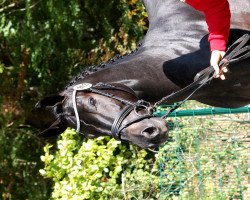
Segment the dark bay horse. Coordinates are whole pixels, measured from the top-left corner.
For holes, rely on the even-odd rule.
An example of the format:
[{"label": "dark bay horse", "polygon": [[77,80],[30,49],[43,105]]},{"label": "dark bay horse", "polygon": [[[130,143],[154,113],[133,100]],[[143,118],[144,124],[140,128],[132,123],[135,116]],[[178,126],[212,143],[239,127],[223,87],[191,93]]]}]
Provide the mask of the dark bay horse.
[{"label": "dark bay horse", "polygon": [[[87,137],[96,137],[100,135],[112,135],[117,139],[131,142],[143,148],[156,146],[164,142],[167,138],[167,128],[164,120],[150,116],[149,105],[138,103],[139,98],[153,103],[167,95],[177,91],[191,83],[198,72],[209,66],[210,54],[209,45],[207,41],[207,27],[203,14],[195,10],[178,0],[144,0],[144,4],[148,13],[149,28],[140,47],[130,55],[120,57],[104,64],[91,68],[87,71],[75,77],[60,94],[44,98],[36,106],[39,112],[46,113],[46,120],[39,125],[47,129],[40,135],[47,136],[61,134],[68,126],[74,128],[81,125],[79,132],[85,131]],[[224,81],[214,79],[193,95],[191,99],[213,106],[234,108],[250,104],[250,59],[245,60],[231,65]],[[229,0],[232,14],[231,30],[228,45],[232,44],[235,40],[246,33],[250,34],[250,0]],[[78,91],[74,99],[74,86],[83,82],[85,89]],[[182,101],[186,96],[181,94],[167,103]],[[98,85],[99,82],[105,83],[102,86]],[[130,104],[133,109],[127,110]],[[79,115],[79,123],[75,114]]]}]

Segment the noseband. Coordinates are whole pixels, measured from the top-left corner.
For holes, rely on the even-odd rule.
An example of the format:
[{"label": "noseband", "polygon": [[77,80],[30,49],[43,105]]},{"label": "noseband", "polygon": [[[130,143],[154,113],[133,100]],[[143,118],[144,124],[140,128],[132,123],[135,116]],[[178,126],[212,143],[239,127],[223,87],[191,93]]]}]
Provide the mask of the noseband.
[{"label": "noseband", "polygon": [[[83,83],[77,85],[73,87],[73,92],[72,96],[73,106],[75,114],[77,126],[76,131],[80,133],[80,125],[81,121],[79,118],[78,110],[77,109],[76,96],[78,91],[86,92],[90,92],[102,95],[118,101],[124,104],[125,106],[123,109],[116,118],[113,123],[111,128],[111,132],[113,137],[118,140],[122,140],[121,137],[121,133],[124,129],[133,124],[149,118],[154,117],[152,108],[149,103],[143,100],[138,100],[138,101],[134,103],[129,101],[110,93],[104,92],[104,90],[116,90],[125,92],[134,95],[132,96],[136,96],[135,94],[130,91],[123,88],[108,84],[104,83],[98,83],[95,85],[93,85],[89,83]],[[125,119],[133,110],[137,115],[139,117],[135,119],[130,121],[124,125],[122,127],[122,124]],[[147,114],[143,115],[139,114],[136,110],[147,110]]]}]

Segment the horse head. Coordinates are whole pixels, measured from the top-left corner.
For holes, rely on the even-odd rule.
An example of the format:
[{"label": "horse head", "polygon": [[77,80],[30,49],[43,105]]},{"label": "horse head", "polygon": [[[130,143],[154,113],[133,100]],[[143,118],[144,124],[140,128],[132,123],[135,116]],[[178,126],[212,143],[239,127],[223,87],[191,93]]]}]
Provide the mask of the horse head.
[{"label": "horse head", "polygon": [[142,148],[156,147],[166,141],[168,134],[167,124],[165,120],[153,116],[153,112],[149,103],[138,99],[134,91],[130,88],[121,84],[108,84],[100,83],[93,85],[89,83],[83,83],[73,86],[75,85],[69,87],[58,95],[46,97],[37,103],[36,108],[49,111],[54,117],[54,121],[50,127],[40,133],[41,136],[46,137],[62,134],[61,133],[68,127],[76,128],[77,132],[82,133],[85,137],[90,138],[106,135],[112,136],[118,140],[130,142]]}]

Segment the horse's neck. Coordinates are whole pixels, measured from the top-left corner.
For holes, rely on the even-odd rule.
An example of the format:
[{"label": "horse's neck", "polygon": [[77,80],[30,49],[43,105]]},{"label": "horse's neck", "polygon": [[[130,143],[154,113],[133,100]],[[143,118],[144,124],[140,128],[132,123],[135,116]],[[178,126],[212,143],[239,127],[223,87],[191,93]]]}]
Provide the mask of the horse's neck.
[{"label": "horse's neck", "polygon": [[169,48],[167,49],[176,49],[177,45],[178,47],[186,45],[186,47],[189,51],[193,48],[195,49],[199,48],[199,43],[202,37],[207,34],[207,29],[203,14],[195,10],[188,5],[184,3],[179,0],[144,0],[144,4],[148,13],[149,17],[149,27],[148,32],[144,40],[143,47],[160,46],[164,46]]},{"label": "horse's neck", "polygon": [[[174,50],[179,49],[182,45],[182,53],[184,54],[199,48],[201,38],[208,33],[207,26],[204,17],[203,13],[195,10],[188,5],[184,3],[179,0],[144,0],[144,4],[148,13],[149,17],[149,27],[148,32],[144,40],[143,47],[164,46]],[[250,0],[229,0],[230,8],[232,16],[231,19],[231,28],[236,28],[250,30]]]},{"label": "horse's neck", "polygon": [[[114,63],[109,67],[88,76],[78,82],[88,82],[94,84],[98,82],[115,83],[123,84],[135,90],[139,95],[139,97],[144,99],[149,98],[156,100],[179,89],[175,82],[169,79],[168,71],[172,71],[183,79],[188,79],[182,76],[182,74],[194,75],[198,72],[194,65],[205,67],[209,66],[209,58],[210,54],[207,39],[205,38],[201,40],[203,36],[207,34],[207,26],[205,22],[203,14],[195,10],[178,0],[144,0],[145,6],[148,10],[150,26],[142,45],[137,53],[123,59]],[[233,1],[232,8],[233,16],[240,12],[236,9],[236,0],[230,0]],[[250,3],[245,3],[250,0],[240,0],[248,6]],[[199,52],[200,44],[203,50]],[[241,28],[243,24],[239,24],[239,28]],[[167,61],[173,61],[172,64]],[[250,16],[248,10],[247,15]],[[165,69],[169,67],[169,70]],[[184,72],[180,72],[184,69]]]},{"label": "horse's neck", "polygon": [[233,28],[237,28],[250,30],[250,1],[248,0],[229,0],[230,7],[231,13],[231,27]]}]

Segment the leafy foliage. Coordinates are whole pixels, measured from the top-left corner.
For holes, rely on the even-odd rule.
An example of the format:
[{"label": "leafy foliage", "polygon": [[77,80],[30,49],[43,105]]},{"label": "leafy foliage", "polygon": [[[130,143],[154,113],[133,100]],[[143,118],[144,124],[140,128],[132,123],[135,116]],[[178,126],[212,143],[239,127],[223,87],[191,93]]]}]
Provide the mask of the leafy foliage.
[{"label": "leafy foliage", "polygon": [[7,124],[3,117],[0,117],[0,160],[0,188],[1,194],[0,199],[46,199],[50,192],[49,185],[50,185],[48,181],[43,180],[41,176],[37,171],[42,167],[42,163],[37,160],[41,154],[43,149],[44,143],[38,140],[30,130],[22,129],[18,128],[18,123]]},{"label": "leafy foliage", "polygon": [[109,138],[100,138],[92,140],[83,141],[80,148],[77,143],[75,131],[68,129],[62,134],[62,138],[57,143],[57,147],[58,149],[54,155],[49,150],[53,147],[49,145],[44,147],[45,155],[41,157],[42,160],[45,164],[45,168],[40,170],[40,173],[47,178],[53,179],[54,184],[53,188],[52,199],[134,199],[156,199],[159,194],[159,181],[157,165],[154,161],[154,157],[150,158],[147,158],[148,153],[144,150],[137,152],[135,147],[121,144],[120,142]]},{"label": "leafy foliage", "polygon": [[[1,85],[0,96],[0,105],[1,109],[0,122],[1,131],[0,136],[1,140],[0,161],[1,165],[0,182],[1,199],[48,199],[50,182],[42,179],[38,173],[41,164],[40,158],[43,142],[35,136],[35,131],[22,125],[28,117],[32,117],[30,112],[38,99],[62,89],[74,74],[84,69],[86,65],[95,64],[101,61],[134,48],[144,32],[146,23],[145,13],[141,2],[136,0],[107,0],[93,1],[89,0],[81,1],[74,0],[68,1],[50,0],[46,1],[34,0],[5,0],[0,2],[0,81]],[[133,11],[133,15],[128,14]]]},{"label": "leafy foliage", "polygon": [[[65,80],[68,80],[73,72],[79,71],[79,67],[99,62],[102,55],[106,59],[114,54],[123,52],[131,47],[135,47],[135,43],[141,37],[145,26],[142,22],[135,23],[133,20],[141,20],[142,14],[130,16],[130,9],[133,10],[137,4],[140,4],[137,14],[143,9],[141,3],[134,1],[130,4],[126,1],[119,0],[119,1],[106,0],[96,1],[80,1],[74,0],[62,2],[57,0],[50,0],[45,2],[31,0],[31,1],[20,0],[19,2],[13,3],[13,8],[2,11],[1,16],[0,31],[2,62],[7,70],[5,76],[9,75],[15,85],[18,87],[17,74],[21,72],[21,67],[23,66],[25,73],[24,79],[25,83],[23,90],[27,87],[38,87],[41,94],[55,92],[55,84],[58,91],[65,85]],[[11,5],[11,1],[4,1],[3,8]]]}]

